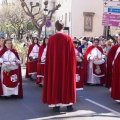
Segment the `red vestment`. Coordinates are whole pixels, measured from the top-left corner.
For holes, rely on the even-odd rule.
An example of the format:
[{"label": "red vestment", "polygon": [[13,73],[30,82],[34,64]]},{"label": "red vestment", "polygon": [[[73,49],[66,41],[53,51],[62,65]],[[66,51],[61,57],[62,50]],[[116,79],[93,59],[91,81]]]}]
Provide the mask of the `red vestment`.
[{"label": "red vestment", "polygon": [[[18,72],[19,71],[17,75],[18,75],[19,86],[18,90],[19,88],[18,93],[19,98],[23,98],[23,94],[22,83],[22,79],[21,70],[21,66],[19,64],[18,68]],[[15,49],[11,49],[10,51],[14,53],[18,60],[20,60],[17,52]],[[6,49],[2,49],[0,52],[0,57],[8,50]],[[0,88],[0,94],[1,96],[3,93]],[[0,87],[2,86],[0,81]],[[6,80],[6,82],[7,82],[7,81]],[[14,85],[13,84],[13,86],[14,86]]]},{"label": "red vestment", "polygon": [[[3,94],[1,81],[0,79],[0,95],[2,95]],[[0,75],[1,73],[1,63],[0,65]],[[1,44],[0,47],[0,52],[2,49],[1,48]],[[1,78],[1,74],[0,76]]]},{"label": "red vestment", "polygon": [[[42,46],[40,46],[38,56],[37,70],[37,75],[42,74],[44,77],[43,73],[44,75],[44,64],[40,64],[41,59],[43,52],[45,48],[42,44]],[[41,82],[40,77],[37,77],[36,80],[36,84],[39,84]]]},{"label": "red vestment", "polygon": [[107,58],[107,76],[106,83],[106,87],[109,88],[111,87],[112,75],[112,63],[115,57],[116,52],[118,48],[120,45],[116,45],[112,47],[109,52]]},{"label": "red vestment", "polygon": [[[37,61],[30,62],[28,63],[29,55],[31,52],[34,46],[37,44],[32,44],[29,46],[29,49],[28,48],[27,63],[26,63],[26,78],[29,78],[29,72],[32,72],[32,71],[37,71]],[[33,66],[35,66],[33,67]],[[32,64],[33,63],[33,64]],[[32,69],[33,68],[33,69]]]},{"label": "red vestment", "polygon": [[[92,45],[93,46],[88,47],[85,53],[84,58],[84,83],[87,83],[88,75],[88,69],[87,71],[88,67],[89,60],[87,60],[87,57],[90,52],[96,47]],[[106,76],[105,76],[101,78],[101,84],[104,83],[105,83]],[[102,54],[103,52],[103,51],[101,47],[99,46],[97,46],[97,47]]]},{"label": "red vestment", "polygon": [[[76,82],[76,87],[79,91],[79,88],[83,88],[84,84],[84,75],[83,64],[82,66],[83,62],[82,60],[81,62],[77,62],[76,67],[76,74],[79,74],[80,78],[80,81],[78,82]],[[74,48],[77,49],[78,52],[81,53],[79,49],[77,48],[79,47]]]},{"label": "red vestment", "polygon": [[67,35],[61,33],[57,33],[49,38],[49,40],[47,50],[45,66],[44,83],[43,88],[42,101],[43,103],[47,103],[48,105],[55,104],[60,104],[58,103],[64,104],[75,103],[76,101],[76,82],[75,78],[76,70],[76,58],[73,43],[71,38]]},{"label": "red vestment", "polygon": [[115,100],[120,100],[120,52],[119,52],[114,62],[113,71],[113,72],[112,76],[113,74],[112,79],[112,81],[111,84],[112,82],[111,86],[112,90],[111,88],[111,97]]}]

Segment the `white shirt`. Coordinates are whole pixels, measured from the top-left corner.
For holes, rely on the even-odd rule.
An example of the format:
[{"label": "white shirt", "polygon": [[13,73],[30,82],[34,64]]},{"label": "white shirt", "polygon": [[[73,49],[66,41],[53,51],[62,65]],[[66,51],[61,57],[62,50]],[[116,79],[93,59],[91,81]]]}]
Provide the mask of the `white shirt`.
[{"label": "white shirt", "polygon": [[2,66],[11,65],[16,65],[16,63],[20,63],[20,62],[12,51],[8,50],[1,56],[0,61],[1,64],[2,62]]},{"label": "white shirt", "polygon": [[30,54],[29,53],[29,58],[30,56],[34,58],[38,58],[39,47],[36,43],[36,46],[35,44]]},{"label": "white shirt", "polygon": [[99,52],[99,49],[95,47],[95,49],[94,47],[90,53],[89,55],[88,53],[87,60],[89,57],[91,61],[92,60],[96,58],[102,58],[102,54],[100,50]]},{"label": "white shirt", "polygon": [[45,62],[46,54],[47,50],[47,46],[46,46],[42,54],[41,58],[41,62]]}]

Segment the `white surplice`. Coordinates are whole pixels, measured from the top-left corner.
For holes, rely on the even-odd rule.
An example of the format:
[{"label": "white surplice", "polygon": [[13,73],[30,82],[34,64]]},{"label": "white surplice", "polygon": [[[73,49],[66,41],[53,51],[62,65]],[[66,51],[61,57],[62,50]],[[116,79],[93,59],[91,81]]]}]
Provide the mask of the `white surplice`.
[{"label": "white surplice", "polygon": [[47,50],[47,46],[46,46],[42,54],[41,58],[41,62],[45,62],[46,54]]},{"label": "white surplice", "polygon": [[18,95],[18,90],[19,84],[14,88],[10,88],[6,87],[3,83],[3,76],[2,71],[3,73],[2,67],[9,65],[12,65],[10,64],[15,65],[16,65],[17,62],[19,65],[20,62],[17,58],[14,53],[9,50],[5,52],[0,58],[0,63],[2,63],[1,72],[1,80],[3,92],[3,96],[17,95]]},{"label": "white surplice", "polygon": [[82,57],[82,55],[76,48],[74,49],[75,51],[76,56]]},{"label": "white surplice", "polygon": [[88,64],[88,78],[87,83],[94,84],[100,84],[100,77],[97,77],[93,75],[93,63],[95,58],[99,58],[97,59],[102,58],[103,53],[102,55],[101,51],[99,51],[99,49],[95,47],[96,48],[93,48],[89,54],[88,53],[87,59],[90,58],[90,62]]},{"label": "white surplice", "polygon": [[34,58],[32,59],[37,58],[38,58],[39,46],[36,44],[35,44],[32,50],[29,55],[30,58],[30,56]]},{"label": "white surplice", "polygon": [[112,60],[112,65],[114,65],[114,62],[118,55],[120,51],[120,47],[118,47],[118,48],[115,55],[113,62]]}]

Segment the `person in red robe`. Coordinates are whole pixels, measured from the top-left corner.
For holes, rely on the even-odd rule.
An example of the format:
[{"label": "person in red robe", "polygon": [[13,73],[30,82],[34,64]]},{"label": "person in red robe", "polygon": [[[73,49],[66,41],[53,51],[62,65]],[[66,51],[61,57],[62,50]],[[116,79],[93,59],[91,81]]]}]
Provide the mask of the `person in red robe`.
[{"label": "person in red robe", "polygon": [[77,61],[76,68],[76,90],[83,90],[84,82],[84,75],[83,71],[84,73],[83,68],[82,62],[83,60],[83,56],[78,47],[78,42],[74,40],[73,42],[76,56],[76,61],[77,59],[76,63]]},{"label": "person in red robe", "polygon": [[47,52],[46,57],[45,68],[44,81],[42,98],[42,102],[49,105],[49,107],[53,107],[53,111],[58,112],[60,111],[60,107],[64,105],[67,106],[67,111],[72,111],[73,109],[72,104],[76,102],[76,82],[75,78],[76,70],[76,58],[73,43],[71,38],[67,35],[63,33],[64,24],[62,22],[58,21],[56,21],[55,25],[57,32],[56,34],[51,36],[48,41]]},{"label": "person in red robe", "polygon": [[38,53],[39,49],[38,38],[36,37],[34,37],[32,41],[32,44],[29,46],[27,58],[26,69],[26,78],[31,78],[32,79],[36,78],[37,68]]},{"label": "person in red robe", "polygon": [[112,74],[113,76],[112,71],[113,66],[112,63],[114,60],[117,50],[120,50],[118,49],[120,45],[120,39],[119,41],[120,37],[118,40],[118,44],[114,45],[110,50],[107,57],[107,76],[106,81],[105,85],[106,83],[106,88],[110,89],[111,87],[112,79]]},{"label": "person in red robe", "polygon": [[88,47],[85,53],[84,58],[84,70],[85,74],[84,77],[85,75],[84,79],[85,85],[87,82],[87,85],[101,85],[105,84],[105,80],[106,78],[105,73],[106,75],[106,69],[105,60],[102,58],[104,58],[103,53],[103,51],[101,47],[99,45],[98,47],[99,39],[97,38],[95,38],[92,46]]},{"label": "person in red robe", "polygon": [[4,43],[3,48],[0,52],[0,63],[2,64],[1,71],[1,80],[0,85],[2,88],[0,90],[0,96],[9,97],[7,96],[12,96],[16,97],[23,98],[22,80],[21,70],[20,61],[17,51],[14,49],[12,49],[12,44],[11,40],[7,39],[9,40],[5,40]]},{"label": "person in red robe", "polygon": [[[1,51],[3,47],[4,35],[2,34],[0,34],[0,51]],[[0,94],[2,94],[2,85],[0,83],[0,89],[1,93]],[[1,77],[1,63],[0,65],[0,79]],[[0,80],[0,82],[1,82],[1,81]]]},{"label": "person in red robe", "polygon": [[[109,68],[107,72],[108,72],[107,75],[108,75],[107,78],[107,83],[109,84],[105,84],[108,86],[107,87],[111,88],[111,97],[114,98],[112,99],[117,101],[120,102],[120,65],[119,67],[120,63],[120,35],[118,38],[118,44],[112,47],[108,55],[109,56],[108,59],[108,68]],[[108,80],[109,79],[111,80]]]},{"label": "person in red robe", "polygon": [[40,46],[38,56],[37,70],[37,76],[36,83],[39,84],[40,88],[41,87],[43,86],[44,74],[44,69],[45,63],[46,53],[48,41],[48,39],[46,36],[43,40],[43,44]]},{"label": "person in red robe", "polygon": [[0,34],[0,49],[1,51],[3,47],[4,37],[4,36]]}]

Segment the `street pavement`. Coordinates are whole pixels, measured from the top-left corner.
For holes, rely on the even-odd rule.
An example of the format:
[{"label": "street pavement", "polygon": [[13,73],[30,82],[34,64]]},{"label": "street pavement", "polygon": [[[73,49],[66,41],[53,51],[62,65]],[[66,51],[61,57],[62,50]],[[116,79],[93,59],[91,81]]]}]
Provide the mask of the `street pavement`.
[{"label": "street pavement", "polygon": [[109,90],[107,89],[103,86],[85,86],[83,91],[77,91],[77,101],[75,105],[74,103],[74,111],[72,112],[68,112],[66,111],[66,107],[64,107],[60,109],[60,113],[55,113],[46,105],[41,103],[42,92],[42,88],[37,85],[36,84],[34,80],[25,79],[24,77],[25,73],[25,69],[23,67],[22,71],[23,75],[23,83],[24,95],[24,99],[15,99],[11,98],[6,100],[2,98],[0,100],[0,120],[108,120],[106,119],[112,120],[116,120],[120,119],[120,103],[116,102],[111,99]]}]

